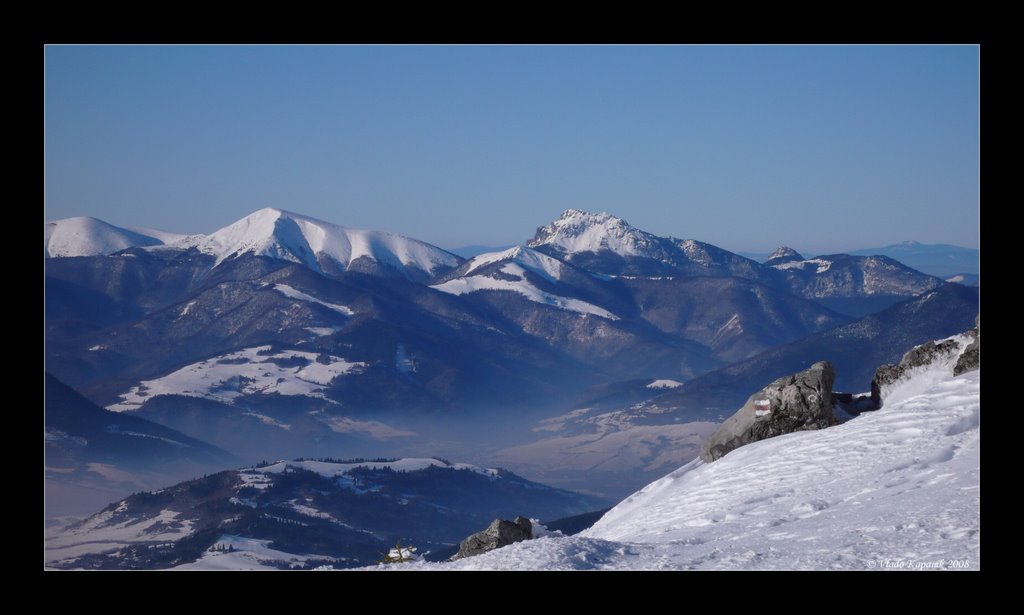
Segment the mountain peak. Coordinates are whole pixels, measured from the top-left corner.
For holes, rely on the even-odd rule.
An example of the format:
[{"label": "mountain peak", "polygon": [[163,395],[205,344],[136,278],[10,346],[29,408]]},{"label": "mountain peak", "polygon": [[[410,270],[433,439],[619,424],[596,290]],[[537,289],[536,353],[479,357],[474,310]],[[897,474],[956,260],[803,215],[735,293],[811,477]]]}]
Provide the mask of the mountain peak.
[{"label": "mountain peak", "polygon": [[800,261],[805,260],[803,256],[793,249],[786,246],[780,246],[766,259],[766,263],[791,261],[798,260]]},{"label": "mountain peak", "polygon": [[160,239],[146,234],[115,226],[93,217],[73,217],[44,223],[44,258],[105,255],[129,248],[135,247],[159,245],[164,242]]},{"label": "mountain peak", "polygon": [[346,270],[354,260],[364,257],[408,274],[410,270],[418,270],[429,276],[438,270],[457,266],[461,259],[434,246],[412,239],[389,233],[351,229],[278,208],[268,207],[254,212],[202,239],[196,247],[201,251],[216,256],[218,265],[225,260],[247,253],[304,264],[315,271],[323,272],[321,265],[326,261],[332,261]]},{"label": "mountain peak", "polygon": [[623,219],[606,212],[592,213],[577,209],[566,209],[559,218],[547,226],[538,228],[534,238],[526,244],[530,247],[548,246],[559,252],[570,254],[581,252],[594,252],[609,250],[624,256],[634,256],[645,255],[656,241],[656,237],[633,227]]},{"label": "mountain peak", "polygon": [[607,212],[594,213],[579,209],[570,208],[565,210],[554,224],[563,223],[568,223],[572,225],[600,225],[609,223],[619,225],[630,226],[626,221]]}]

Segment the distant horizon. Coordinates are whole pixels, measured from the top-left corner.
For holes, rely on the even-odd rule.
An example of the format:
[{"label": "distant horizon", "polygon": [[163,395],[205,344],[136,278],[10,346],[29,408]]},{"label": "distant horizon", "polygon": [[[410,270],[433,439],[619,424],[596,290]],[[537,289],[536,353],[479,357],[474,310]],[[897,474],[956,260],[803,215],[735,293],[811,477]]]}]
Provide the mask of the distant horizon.
[{"label": "distant horizon", "polygon": [[[727,245],[711,244],[749,258],[756,256],[767,256],[780,247],[788,247],[797,251],[803,256],[813,256],[832,253],[841,253],[879,248],[885,248],[907,244],[915,244],[931,246],[945,246],[975,250],[981,248],[952,244],[930,243],[910,239],[883,245],[867,245],[830,252],[805,250],[798,246],[780,244],[770,249],[762,250],[735,249]],[[404,236],[425,242],[448,251],[456,252],[474,248],[486,248],[490,250],[504,250],[521,245],[526,245],[533,236],[521,240],[495,244],[469,243],[457,245],[441,245],[413,235]],[[84,214],[65,218],[43,220],[44,223],[53,222],[70,218],[85,217],[93,218],[120,228],[133,231],[155,231],[183,235],[210,234],[224,227],[203,231],[180,231],[148,226],[125,226],[114,221]],[[697,237],[680,237],[669,235],[662,235],[675,237],[679,239],[693,239],[699,241],[705,241]],[[343,227],[354,228],[334,221],[321,219],[322,221],[336,224]],[[376,229],[358,229],[388,232],[394,232],[384,228]],[[305,215],[301,211],[285,210],[296,214]],[[605,212],[614,216],[614,212]],[[650,232],[643,228],[639,230]]]},{"label": "distant horizon", "polygon": [[736,252],[769,253],[782,244],[812,254],[837,253],[914,241],[980,249],[979,50],[977,45],[747,46],[214,46],[48,45],[44,52],[44,220],[90,215],[120,227],[207,234],[264,207],[282,208],[347,227],[395,232],[452,250],[471,245],[516,245],[569,208],[609,212],[654,235],[696,239]]}]

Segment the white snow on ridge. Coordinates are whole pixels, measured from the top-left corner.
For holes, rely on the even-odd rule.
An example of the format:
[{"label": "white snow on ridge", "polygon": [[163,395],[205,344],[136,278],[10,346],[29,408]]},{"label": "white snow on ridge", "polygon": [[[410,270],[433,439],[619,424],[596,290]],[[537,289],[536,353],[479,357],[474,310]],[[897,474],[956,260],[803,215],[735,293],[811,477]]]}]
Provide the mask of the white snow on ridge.
[{"label": "white snow on ridge", "polygon": [[798,269],[804,269],[808,266],[816,266],[816,273],[823,273],[829,270],[833,262],[825,259],[814,258],[816,259],[796,260],[770,265],[772,267],[779,270]]},{"label": "white snow on ridge", "polygon": [[346,316],[351,316],[356,313],[346,306],[338,304],[329,303],[297,290],[288,285],[282,284],[275,284],[274,289],[283,295],[293,299],[309,302],[321,305],[342,314]]},{"label": "white snow on ridge", "polygon": [[551,257],[526,247],[517,246],[508,250],[478,255],[471,260],[465,274],[467,277],[474,271],[492,263],[509,260],[528,269],[552,282],[556,282],[561,279],[563,263]]},{"label": "white snow on ridge", "polygon": [[279,209],[264,208],[209,235],[186,235],[146,229],[123,229],[93,218],[79,217],[44,223],[44,258],[109,254],[131,247],[143,247],[150,250],[185,249],[193,248],[215,257],[215,267],[230,258],[247,253],[305,264],[317,272],[324,272],[320,264],[323,260],[332,261],[342,269],[347,269],[354,260],[365,257],[393,268],[401,274],[409,275],[409,270],[418,270],[429,275],[444,267],[457,267],[462,259],[435,246],[413,239],[385,232],[351,229]]},{"label": "white snow on ridge", "polygon": [[320,337],[332,335],[342,329],[342,327],[305,327],[304,329],[312,334],[317,337]]},{"label": "white snow on ridge", "polygon": [[646,385],[646,388],[654,389],[658,389],[675,388],[683,386],[683,383],[674,380],[668,379],[658,379]]},{"label": "white snow on ridge", "polygon": [[161,245],[163,241],[156,236],[119,227],[91,217],[73,217],[44,223],[44,258],[49,258],[105,255],[133,247]]},{"label": "white snow on ridge", "polygon": [[575,537],[548,537],[516,544],[475,557],[444,564],[409,564],[414,569],[843,569],[866,570],[929,569],[978,569],[980,565],[980,370],[953,377],[947,374],[923,387],[906,387],[891,394],[883,408],[826,430],[793,433],[743,446],[710,465],[697,459],[624,500],[588,530]]},{"label": "white snow on ridge", "polygon": [[332,478],[346,475],[356,468],[364,468],[375,470],[387,468],[396,471],[405,472],[422,470],[432,466],[437,467],[470,470],[477,473],[493,477],[497,475],[497,470],[462,463],[448,464],[434,458],[404,458],[395,461],[383,462],[334,463],[308,460],[304,461],[283,461],[253,470],[260,473],[275,474],[284,472],[289,468],[298,468],[317,473],[326,478]]},{"label": "white snow on ridge", "polygon": [[[271,346],[260,346],[241,350],[191,364],[160,378],[144,381],[121,395],[122,401],[107,407],[116,412],[136,410],[149,399],[161,395],[180,395],[205,398],[230,403],[238,396],[261,393],[265,394],[298,395],[323,398],[322,387],[329,384],[333,379],[365,367],[365,363],[351,362],[332,355],[327,356],[328,364],[319,363],[319,353],[293,350],[271,351]],[[305,364],[283,367],[274,361],[286,361]]]},{"label": "white snow on ridge", "polygon": [[132,227],[127,230],[146,236],[154,238],[166,245],[183,244],[197,241],[203,236],[200,234],[185,234],[175,233],[154,229],[138,227]]},{"label": "white snow on ridge", "polygon": [[217,265],[229,258],[246,253],[306,264],[315,271],[322,271],[318,258],[332,260],[345,270],[357,258],[366,257],[404,272],[408,268],[417,269],[429,274],[444,266],[456,267],[461,261],[458,257],[434,246],[409,238],[384,232],[350,229],[294,213],[272,208],[264,208],[205,237],[196,244],[198,250],[215,256]]},{"label": "white snow on ridge", "polygon": [[431,287],[437,290],[451,294],[460,295],[485,290],[502,290],[516,292],[531,301],[583,314],[590,314],[611,320],[619,320],[617,316],[593,304],[577,299],[559,296],[539,289],[526,280],[523,267],[515,263],[510,263],[501,268],[502,273],[518,278],[514,280],[498,279],[480,275],[457,278]]}]

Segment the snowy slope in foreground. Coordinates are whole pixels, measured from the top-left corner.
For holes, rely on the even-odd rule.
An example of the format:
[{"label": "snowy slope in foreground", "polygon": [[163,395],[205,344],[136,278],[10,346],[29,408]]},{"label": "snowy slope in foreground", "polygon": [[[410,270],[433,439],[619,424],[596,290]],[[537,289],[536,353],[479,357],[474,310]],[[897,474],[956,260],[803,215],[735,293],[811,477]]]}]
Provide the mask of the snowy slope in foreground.
[{"label": "snowy slope in foreground", "polygon": [[956,377],[922,374],[913,381],[928,381],[927,387],[906,386],[893,391],[883,408],[827,430],[796,433],[750,444],[709,465],[695,460],[623,501],[583,534],[573,537],[547,537],[515,545],[449,564],[405,564],[401,568],[504,569],[847,569],[980,568],[980,370]]}]

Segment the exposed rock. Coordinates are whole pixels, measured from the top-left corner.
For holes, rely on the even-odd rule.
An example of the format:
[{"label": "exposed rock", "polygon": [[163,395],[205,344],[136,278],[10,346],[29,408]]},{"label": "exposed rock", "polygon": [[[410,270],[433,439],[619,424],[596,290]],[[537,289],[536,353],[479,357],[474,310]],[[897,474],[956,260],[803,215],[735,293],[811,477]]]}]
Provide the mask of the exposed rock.
[{"label": "exposed rock", "polygon": [[953,375],[959,375],[968,371],[972,371],[980,368],[980,325],[966,333],[974,338],[962,353],[954,367]]},{"label": "exposed rock", "polygon": [[514,521],[510,521],[502,519],[496,519],[484,530],[471,535],[460,543],[459,550],[450,560],[455,560],[481,554],[497,548],[532,538],[532,524],[530,520],[519,515]]},{"label": "exposed rock", "polygon": [[955,352],[959,349],[959,343],[955,340],[952,339],[939,342],[930,341],[915,347],[906,353],[901,360],[899,366],[905,369],[928,365],[934,362],[940,355]]},{"label": "exposed rock", "polygon": [[[949,339],[940,342],[930,341],[915,347],[903,355],[899,364],[884,364],[878,367],[871,384],[871,399],[876,408],[880,408],[882,404],[882,389],[900,380],[906,373],[912,369],[929,365],[940,359],[960,351],[960,343],[954,339]],[[972,345],[977,350],[978,341],[976,337]],[[966,368],[960,372],[954,371],[955,375],[970,368]],[[966,333],[971,336],[974,329]],[[978,363],[975,359],[975,369]]]},{"label": "exposed rock", "polygon": [[806,259],[793,249],[786,246],[780,246],[766,259],[765,264],[777,264],[792,261],[802,261]]},{"label": "exposed rock", "polygon": [[702,444],[700,456],[705,462],[711,462],[740,447],[753,442],[797,431],[825,428],[835,424],[832,407],[832,387],[835,377],[834,367],[827,360],[816,363],[806,370],[793,375],[780,378],[749,398],[742,408],[724,422],[720,428]]}]

